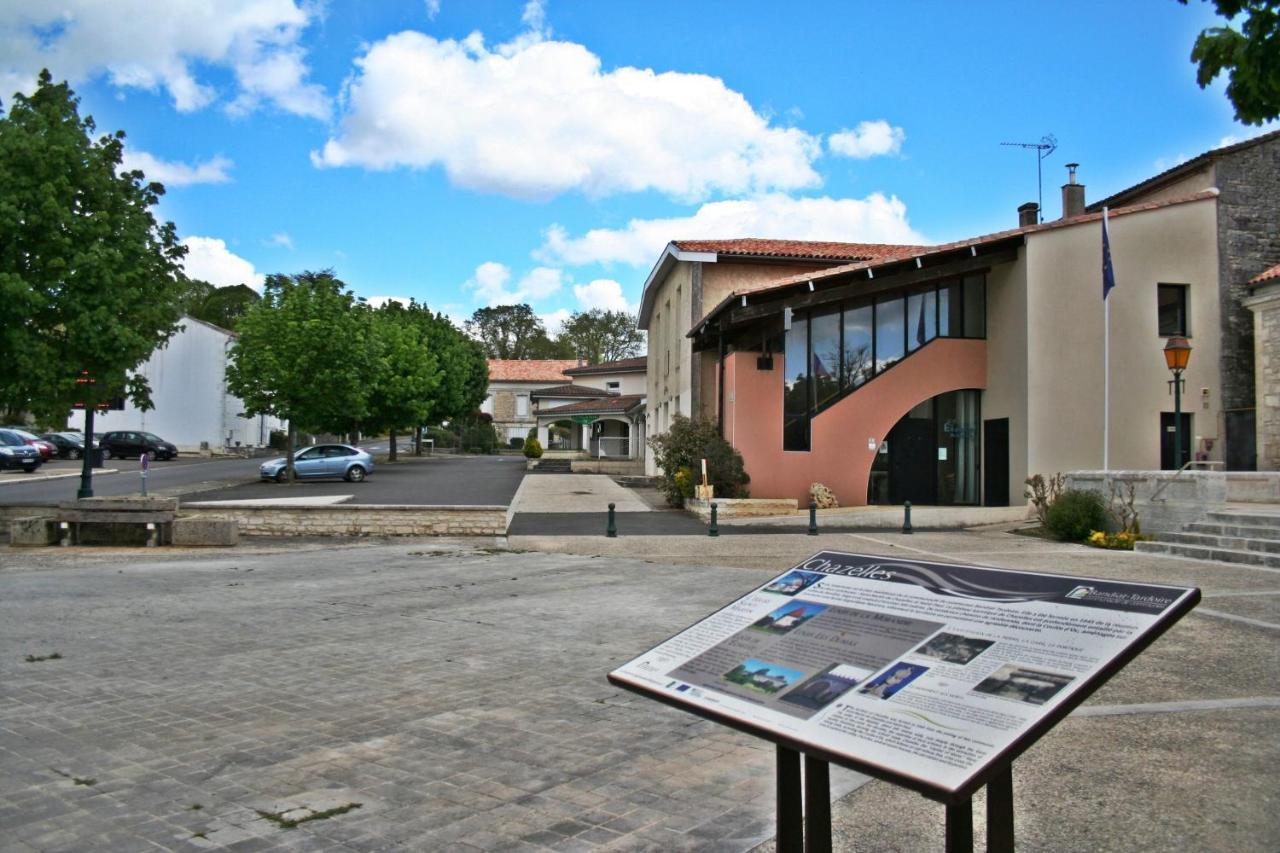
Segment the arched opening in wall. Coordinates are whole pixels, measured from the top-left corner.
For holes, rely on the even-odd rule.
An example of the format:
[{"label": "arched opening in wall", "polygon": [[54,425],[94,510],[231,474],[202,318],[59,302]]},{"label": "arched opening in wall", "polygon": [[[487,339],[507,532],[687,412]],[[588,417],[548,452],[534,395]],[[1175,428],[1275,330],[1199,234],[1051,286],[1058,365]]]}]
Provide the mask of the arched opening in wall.
[{"label": "arched opening in wall", "polygon": [[605,417],[598,420],[591,424],[591,432],[589,453],[592,457],[622,459],[632,458],[631,430],[626,420]]},{"label": "arched opening in wall", "polygon": [[547,427],[548,437],[547,450],[581,450],[581,427],[571,419],[566,418],[552,423]]},{"label": "arched opening in wall", "polygon": [[908,501],[923,505],[976,505],[980,502],[979,469],[980,454],[981,392],[977,390],[961,390],[942,394],[920,403],[899,420],[878,447],[868,482],[868,503],[896,505]]}]

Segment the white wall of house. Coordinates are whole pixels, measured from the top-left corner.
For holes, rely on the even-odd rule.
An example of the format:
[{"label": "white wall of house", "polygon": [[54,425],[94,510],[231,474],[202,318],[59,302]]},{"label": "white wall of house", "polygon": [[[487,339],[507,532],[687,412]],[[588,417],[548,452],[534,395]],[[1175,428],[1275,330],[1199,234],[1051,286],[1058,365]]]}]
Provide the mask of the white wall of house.
[{"label": "white wall of house", "polygon": [[[227,354],[234,337],[230,332],[188,317],[182,320],[184,328],[173,336],[164,348],[156,350],[139,371],[149,382],[154,408],[145,412],[126,402],[124,410],[99,412],[95,415],[94,432],[131,429],[151,432],[187,451],[230,446],[262,446],[268,443],[270,431],[284,429],[284,422],[272,417],[241,417],[245,405],[225,389]],[[73,411],[69,423],[77,428],[82,424],[83,413]]]},{"label": "white wall of house", "polygon": [[578,386],[601,389],[622,395],[642,395],[647,393],[647,374],[645,370],[611,373],[588,374],[574,377],[573,384]]}]

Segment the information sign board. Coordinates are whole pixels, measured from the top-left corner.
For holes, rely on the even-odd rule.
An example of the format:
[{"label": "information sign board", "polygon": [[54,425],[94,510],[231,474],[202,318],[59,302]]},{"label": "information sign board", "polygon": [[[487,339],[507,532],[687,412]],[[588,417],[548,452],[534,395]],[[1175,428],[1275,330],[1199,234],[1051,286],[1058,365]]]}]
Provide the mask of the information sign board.
[{"label": "information sign board", "polygon": [[962,800],[1007,765],[1199,601],[1197,589],[822,551],[609,674],[612,683],[814,756],[912,788],[947,803]]}]

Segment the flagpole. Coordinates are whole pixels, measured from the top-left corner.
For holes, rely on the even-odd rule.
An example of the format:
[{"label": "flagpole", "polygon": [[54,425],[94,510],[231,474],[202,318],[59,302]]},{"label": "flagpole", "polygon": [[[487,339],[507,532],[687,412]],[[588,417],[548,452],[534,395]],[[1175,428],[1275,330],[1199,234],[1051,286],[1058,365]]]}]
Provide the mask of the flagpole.
[{"label": "flagpole", "polygon": [[[1109,410],[1110,396],[1109,392],[1110,384],[1109,355],[1109,298],[1104,283],[1104,417],[1103,440],[1103,471],[1109,471]],[[1108,235],[1108,207],[1103,207],[1103,228],[1104,240]]]}]

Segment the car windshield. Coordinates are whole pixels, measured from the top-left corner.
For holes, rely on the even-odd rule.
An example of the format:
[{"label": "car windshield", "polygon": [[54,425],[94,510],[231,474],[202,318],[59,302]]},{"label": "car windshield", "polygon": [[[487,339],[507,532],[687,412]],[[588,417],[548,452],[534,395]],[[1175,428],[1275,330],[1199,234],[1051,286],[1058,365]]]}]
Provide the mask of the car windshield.
[{"label": "car windshield", "polygon": [[145,433],[138,433],[144,439],[159,442],[164,441],[157,436],[151,433]]},{"label": "car windshield", "polygon": [[16,429],[12,429],[9,431],[25,440],[35,439],[38,437],[33,434],[24,430]]},{"label": "car windshield", "polygon": [[19,446],[24,444],[20,437],[11,432],[0,432],[0,444],[7,446]]}]

